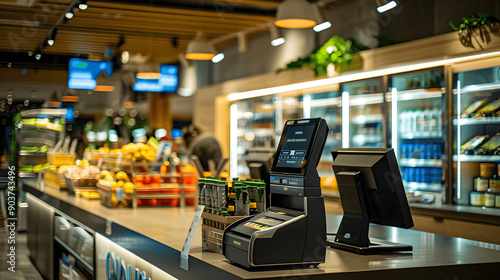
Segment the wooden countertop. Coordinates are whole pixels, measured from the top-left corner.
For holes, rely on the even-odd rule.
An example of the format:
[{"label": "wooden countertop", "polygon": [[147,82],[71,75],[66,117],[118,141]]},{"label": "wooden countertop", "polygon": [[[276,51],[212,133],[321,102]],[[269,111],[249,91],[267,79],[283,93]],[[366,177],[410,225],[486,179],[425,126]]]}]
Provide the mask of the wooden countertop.
[{"label": "wooden countertop", "polygon": [[[25,184],[25,190],[41,199],[59,211],[79,221],[94,231],[98,232],[175,277],[182,279],[256,279],[325,279],[335,277],[334,279],[362,279],[366,277],[373,279],[395,279],[402,276],[406,279],[462,279],[476,279],[480,276],[497,275],[500,262],[500,255],[499,246],[457,238],[447,237],[419,231],[372,225],[369,236],[412,245],[414,249],[411,253],[397,253],[362,256],[333,249],[327,249],[326,262],[315,268],[308,269],[284,267],[255,270],[247,270],[232,264],[221,255],[201,250],[201,225],[196,234],[190,254],[191,258],[190,271],[185,271],[179,268],[180,253],[195,211],[194,207],[145,208],[131,209],[126,208],[112,209],[102,206],[98,200],[91,201],[70,195],[66,192],[46,187],[44,190],[38,190],[33,182]],[[341,217],[336,215],[327,215],[328,232],[335,232],[340,222]],[[106,235],[104,223],[110,219],[114,224],[112,235]],[[124,241],[125,235],[129,239]],[[130,242],[131,238],[137,242]]]}]

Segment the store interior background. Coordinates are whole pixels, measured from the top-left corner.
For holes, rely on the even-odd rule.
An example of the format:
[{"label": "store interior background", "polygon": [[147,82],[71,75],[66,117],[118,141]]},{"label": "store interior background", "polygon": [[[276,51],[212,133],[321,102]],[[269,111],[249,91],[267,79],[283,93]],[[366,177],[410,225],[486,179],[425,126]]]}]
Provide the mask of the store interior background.
[{"label": "store interior background", "polygon": [[[249,48],[244,52],[239,52],[237,40],[231,39],[223,43],[223,48],[218,49],[225,54],[225,58],[217,64],[203,61],[191,61],[189,67],[182,67],[178,92],[186,96],[171,94],[167,95],[169,120],[189,121],[198,111],[193,100],[197,90],[204,87],[242,78],[271,73],[284,66],[287,62],[306,55],[335,35],[348,39],[354,39],[373,49],[378,47],[379,43],[377,37],[383,37],[395,44],[452,32],[448,24],[450,20],[456,23],[464,16],[470,16],[478,12],[487,12],[494,16],[500,15],[500,1],[481,1],[425,0],[421,1],[401,0],[396,8],[382,14],[376,12],[376,1],[354,0],[350,1],[320,1],[324,17],[332,23],[332,27],[319,33],[310,29],[302,30],[291,30],[281,29],[286,41],[282,46],[271,47],[269,31],[249,36]],[[12,34],[22,34],[21,28],[13,29],[12,25],[0,23],[1,36],[0,57],[0,100],[6,100],[10,90],[15,102],[23,102],[27,99],[34,103],[43,103],[55,93],[60,97],[67,94],[80,96],[76,108],[82,118],[99,120],[107,108],[119,108],[130,93],[123,89],[123,85],[130,71],[143,70],[156,71],[160,63],[179,63],[176,59],[168,61],[158,61],[149,51],[156,40],[154,32],[144,48],[144,53],[131,53],[132,56],[149,56],[148,60],[140,64],[122,66],[121,70],[115,71],[112,77],[100,76],[97,84],[114,85],[114,92],[97,92],[90,94],[85,90],[67,90],[67,59],[72,56],[84,57],[90,54],[104,54],[105,48],[99,53],[63,53],[59,59],[52,57],[52,61],[42,57],[41,62],[27,57],[27,50],[36,48],[36,45],[21,45],[17,54],[12,46]],[[202,9],[215,11],[224,25],[224,14],[238,11],[240,3],[236,1],[189,1],[193,9]],[[143,113],[149,112],[148,120],[159,118],[154,110],[149,111],[149,102],[144,100],[142,105],[138,105]],[[265,13],[270,22],[273,18],[272,14],[280,1],[268,1],[275,3],[274,8],[267,6],[265,11],[258,11],[259,7],[253,7],[257,13]],[[80,44],[88,38],[75,36],[71,44]],[[127,50],[127,35],[125,42],[119,49],[113,48],[114,53]],[[150,7],[157,5],[169,5],[165,1],[149,2]],[[34,13],[19,13],[17,17],[33,18]],[[300,75],[302,79],[314,78],[312,72]],[[36,37],[43,37],[45,28],[36,31]],[[199,124],[207,130],[214,130],[213,125]],[[158,125],[172,125],[155,119]],[[85,28],[74,29],[75,35],[80,31],[84,32]],[[88,11],[92,10],[92,1],[88,1]],[[181,53],[185,51],[179,47],[173,51]],[[145,97],[150,100],[156,95],[152,94]],[[148,32],[148,26],[144,26],[144,33]],[[0,112],[5,119],[7,112]],[[84,12],[75,14],[75,19]],[[199,29],[209,34],[210,30]],[[68,28],[61,23],[61,29]],[[44,48],[49,53],[50,47]],[[160,39],[165,40],[165,35]]]},{"label": "store interior background", "polygon": [[[270,31],[262,31],[249,34],[247,51],[241,51],[236,37],[221,42],[217,47],[226,57],[216,65],[210,61],[190,61],[186,66],[177,59],[177,55],[183,53],[186,45],[199,30],[204,31],[209,39],[215,40],[223,36],[218,36],[201,22],[189,32],[179,36],[179,44],[176,49],[171,42],[174,35],[156,32],[158,24],[152,18],[142,28],[146,38],[142,45],[142,51],[136,51],[140,42],[125,35],[123,45],[116,47],[121,35],[119,31],[113,32],[113,26],[103,26],[110,34],[100,35],[96,39],[78,32],[98,33],[95,28],[87,30],[71,21],[59,24],[69,41],[65,42],[66,51],[59,53],[48,47],[42,50],[42,59],[38,61],[27,55],[28,51],[34,51],[50,26],[35,28],[28,43],[21,42],[18,53],[14,49],[10,34],[22,34],[22,23],[17,26],[0,21],[0,102],[7,102],[9,95],[22,110],[26,99],[32,108],[46,103],[53,98],[60,100],[64,95],[75,95],[80,98],[74,109],[79,112],[75,122],[82,126],[74,129],[81,129],[86,121],[98,122],[109,113],[115,117],[127,101],[135,101],[134,108],[138,110],[137,118],[147,120],[153,130],[164,128],[168,131],[192,123],[209,132],[215,133],[222,143],[228,145],[227,135],[217,133],[217,126],[225,125],[216,122],[217,96],[227,94],[219,89],[239,81],[259,81],[258,77],[265,76],[267,80],[274,79],[274,84],[285,83],[314,79],[314,74],[311,70],[287,71],[277,74],[276,70],[292,60],[306,55],[335,35],[348,39],[353,39],[370,48],[374,62],[363,64],[363,70],[370,70],[385,63],[382,58],[377,61],[377,51],[384,49],[377,38],[382,38],[393,45],[450,33],[457,42],[459,38],[449,25],[449,21],[459,23],[462,17],[485,11],[492,16],[500,17],[500,0],[483,1],[453,0],[399,0],[396,8],[383,14],[377,13],[375,1],[367,0],[320,1],[324,18],[332,22],[332,27],[319,33],[310,30],[281,30],[286,40],[284,44],[276,47],[270,46]],[[68,89],[67,60],[71,57],[105,56],[110,46],[114,57],[124,51],[130,51],[131,62],[116,69],[110,78],[102,74],[98,79],[98,84],[115,86],[113,92],[98,92]],[[181,1],[145,1],[138,5],[149,8],[168,7],[177,8],[181,5],[193,11],[203,10],[208,11],[224,25],[226,16],[242,12],[252,15],[259,15],[255,25],[273,21],[276,8],[282,1],[251,1],[261,3],[253,6],[245,1],[194,1]],[[130,83],[137,71],[158,71],[159,64],[179,64],[181,73],[178,92],[165,94],[155,93],[137,94],[130,91]],[[14,12],[1,9],[0,18],[33,18],[38,10]],[[119,6],[120,1],[87,1],[89,9],[75,14],[74,22],[100,2]],[[1,127],[7,126],[18,108],[10,111],[0,111]],[[412,57],[431,58],[433,54],[416,49],[411,51]],[[409,61],[406,54],[394,53],[392,61],[401,62]],[[91,50],[72,53],[67,50],[80,49],[94,39]],[[232,34],[251,28],[250,24],[245,22],[246,29],[234,27],[224,35]],[[247,91],[267,86],[257,83],[247,87]],[[68,7],[73,1],[60,0],[61,7]],[[229,148],[223,145],[225,156],[229,157]],[[176,24],[173,28],[183,29],[182,24]],[[432,231],[431,219],[428,228],[419,228]],[[2,128],[2,140],[7,138]],[[120,18],[115,14],[116,20],[121,24]],[[62,44],[61,39],[54,44]],[[155,55],[163,51],[165,55]],[[111,9],[108,16],[114,15]],[[0,0],[0,7],[5,4]]]}]

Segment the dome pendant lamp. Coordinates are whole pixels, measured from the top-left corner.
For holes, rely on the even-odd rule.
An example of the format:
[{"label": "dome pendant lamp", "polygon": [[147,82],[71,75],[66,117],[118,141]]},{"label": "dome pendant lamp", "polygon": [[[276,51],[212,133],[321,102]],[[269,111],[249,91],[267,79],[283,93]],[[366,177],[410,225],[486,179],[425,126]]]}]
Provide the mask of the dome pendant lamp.
[{"label": "dome pendant lamp", "polygon": [[315,14],[313,5],[305,0],[287,0],[278,6],[276,16],[275,25],[282,28],[309,28],[313,27],[317,25],[317,20]]},{"label": "dome pendant lamp", "polygon": [[193,40],[188,43],[185,56],[186,59],[195,60],[211,60],[217,53],[212,46],[210,42],[202,33],[203,32],[198,32],[196,36]]}]

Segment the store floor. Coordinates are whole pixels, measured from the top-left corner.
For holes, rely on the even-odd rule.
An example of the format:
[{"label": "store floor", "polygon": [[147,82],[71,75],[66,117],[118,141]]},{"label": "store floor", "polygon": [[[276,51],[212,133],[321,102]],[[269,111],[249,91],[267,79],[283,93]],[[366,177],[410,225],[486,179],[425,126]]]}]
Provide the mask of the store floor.
[{"label": "store floor", "polygon": [[27,235],[24,231],[23,233],[19,232],[16,233],[16,239],[15,250],[16,248],[15,272],[12,272],[7,269],[11,266],[7,262],[9,259],[8,253],[11,245],[7,243],[7,234],[3,225],[0,229],[0,279],[5,280],[38,280],[43,279],[35,267],[30,260],[28,256],[27,241]]}]

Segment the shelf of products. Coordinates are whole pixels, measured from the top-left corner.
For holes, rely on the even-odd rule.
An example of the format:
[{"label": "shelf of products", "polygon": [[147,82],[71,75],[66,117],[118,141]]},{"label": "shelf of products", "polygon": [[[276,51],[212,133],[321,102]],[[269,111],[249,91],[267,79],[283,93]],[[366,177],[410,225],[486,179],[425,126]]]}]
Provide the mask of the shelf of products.
[{"label": "shelf of products", "polygon": [[456,190],[455,196],[457,204],[487,207],[500,207],[496,205],[496,196],[500,190],[499,170],[500,156],[500,110],[500,93],[499,66],[490,68],[471,68],[453,75],[454,81],[453,100],[454,116],[453,125],[455,137],[454,144],[456,153],[453,155]]}]

